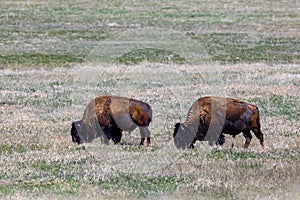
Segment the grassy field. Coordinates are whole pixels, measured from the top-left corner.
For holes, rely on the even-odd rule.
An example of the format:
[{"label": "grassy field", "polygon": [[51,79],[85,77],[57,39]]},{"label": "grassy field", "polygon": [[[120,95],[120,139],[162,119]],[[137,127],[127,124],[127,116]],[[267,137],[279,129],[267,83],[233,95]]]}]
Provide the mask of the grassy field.
[{"label": "grassy field", "polygon": [[[139,198],[154,199],[295,199],[299,196],[300,172],[300,21],[300,4],[296,1],[205,1],[117,1],[2,1],[0,5],[0,180],[0,199],[135,199]],[[209,145],[205,142],[198,142],[195,149],[178,150],[173,146],[172,135],[175,123],[185,120],[188,109],[197,98],[206,95],[216,95],[233,97],[254,103],[260,108],[262,129],[265,136],[265,149],[261,149],[258,140],[254,137],[248,150],[243,149],[244,137],[240,135],[234,138],[226,136],[226,142],[222,147]],[[101,145],[98,140],[79,146],[72,143],[70,134],[71,122],[80,119],[86,106],[93,97],[105,94],[111,94],[137,98],[147,102],[153,107],[153,121],[150,128],[154,143],[148,148],[137,147],[140,132],[125,133],[122,140],[133,145]]]}]

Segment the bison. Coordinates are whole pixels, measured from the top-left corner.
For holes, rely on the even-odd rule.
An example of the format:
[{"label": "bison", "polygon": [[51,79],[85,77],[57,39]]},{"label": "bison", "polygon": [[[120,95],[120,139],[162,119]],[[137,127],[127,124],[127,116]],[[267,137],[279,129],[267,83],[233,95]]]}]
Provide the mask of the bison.
[{"label": "bison", "polygon": [[147,147],[150,143],[150,132],[148,128],[152,118],[152,110],[150,106],[146,103],[135,99],[123,97],[113,96],[99,96],[91,101],[87,106],[84,112],[83,118],[79,121],[72,122],[71,134],[73,143],[81,144],[85,142],[90,142],[96,138],[100,137],[103,143],[108,144],[110,138],[116,144],[120,143],[122,135],[122,131],[133,131],[137,126],[140,130],[141,138],[140,145],[144,145],[145,137],[147,138]]},{"label": "bison", "polygon": [[189,147],[193,148],[196,141],[209,141],[210,146],[214,143],[221,145],[225,143],[225,136],[222,134],[229,134],[234,137],[238,134],[242,132],[246,140],[243,148],[248,148],[252,138],[250,131],[254,132],[255,136],[259,139],[261,146],[264,147],[264,138],[260,128],[261,127],[260,122],[259,109],[255,105],[231,98],[207,96],[199,99],[195,101],[189,110],[186,121],[182,124],[178,123],[175,126],[173,136],[175,147],[183,149]]}]

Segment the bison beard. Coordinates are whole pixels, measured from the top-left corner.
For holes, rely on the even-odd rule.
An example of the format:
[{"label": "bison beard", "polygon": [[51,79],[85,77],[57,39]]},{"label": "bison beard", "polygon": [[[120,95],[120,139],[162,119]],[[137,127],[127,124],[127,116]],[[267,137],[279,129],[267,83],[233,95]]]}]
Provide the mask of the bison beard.
[{"label": "bison beard", "polygon": [[78,144],[81,144],[85,142],[90,142],[94,139],[99,137],[104,144],[108,144],[110,138],[116,144],[120,143],[122,136],[122,131],[133,131],[137,126],[140,130],[141,138],[140,146],[144,144],[145,137],[147,137],[147,145],[151,144],[150,143],[150,132],[148,129],[152,116],[152,112],[151,107],[147,104],[141,101],[124,97],[110,96],[101,96],[96,98],[90,102],[85,110],[82,120],[73,122],[71,130],[72,141]]},{"label": "bison beard", "polygon": [[214,143],[221,145],[225,144],[225,137],[223,133],[232,135],[233,137],[242,132],[246,140],[243,148],[248,148],[252,138],[250,131],[254,132],[255,135],[260,141],[261,146],[264,147],[264,143],[263,134],[260,129],[260,120],[258,108],[254,105],[231,98],[215,97],[203,97],[194,102],[188,113],[187,119],[183,124],[177,123],[175,126],[173,135],[175,147],[183,149],[189,147],[193,148],[194,144],[197,140],[201,141],[206,140],[212,145]]}]

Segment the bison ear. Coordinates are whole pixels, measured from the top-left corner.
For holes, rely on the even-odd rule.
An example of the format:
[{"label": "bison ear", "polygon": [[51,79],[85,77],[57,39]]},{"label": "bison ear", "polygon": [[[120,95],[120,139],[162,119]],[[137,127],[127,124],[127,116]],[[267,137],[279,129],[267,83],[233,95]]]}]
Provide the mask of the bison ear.
[{"label": "bison ear", "polygon": [[176,123],[175,125],[174,134],[173,132],[173,137],[175,137],[180,127],[180,123]]},{"label": "bison ear", "polygon": [[75,122],[72,122],[72,123],[71,131],[73,131],[71,132],[76,131],[76,127]]}]

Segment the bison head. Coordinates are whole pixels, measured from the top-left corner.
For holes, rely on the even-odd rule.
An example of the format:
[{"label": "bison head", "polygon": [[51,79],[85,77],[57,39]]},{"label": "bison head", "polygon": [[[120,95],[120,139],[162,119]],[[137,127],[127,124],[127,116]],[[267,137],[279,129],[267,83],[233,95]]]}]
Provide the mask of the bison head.
[{"label": "bison head", "polygon": [[81,144],[85,142],[90,142],[96,138],[96,135],[95,135],[93,130],[84,124],[80,121],[76,121],[72,123],[71,134],[73,143]]},{"label": "bison head", "polygon": [[82,125],[80,121],[75,121],[77,122],[73,122],[72,125],[71,132],[72,140],[74,143],[81,144],[85,141],[84,140],[81,134],[78,134],[82,132]]},{"label": "bison head", "polygon": [[173,136],[175,146],[179,149],[185,149],[189,147],[193,147],[192,143],[195,137],[195,134],[192,133],[188,130],[189,129],[182,124],[178,123],[175,126]]}]

